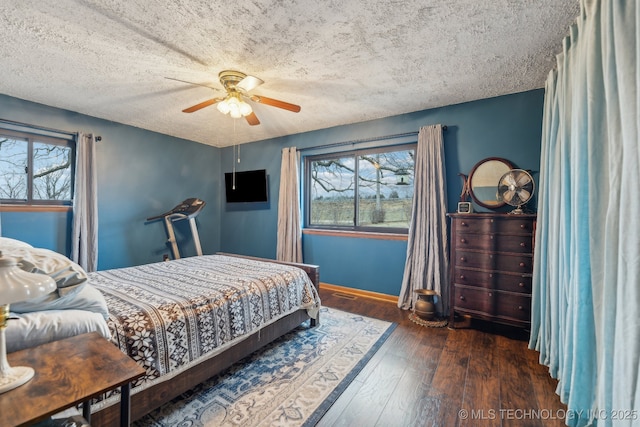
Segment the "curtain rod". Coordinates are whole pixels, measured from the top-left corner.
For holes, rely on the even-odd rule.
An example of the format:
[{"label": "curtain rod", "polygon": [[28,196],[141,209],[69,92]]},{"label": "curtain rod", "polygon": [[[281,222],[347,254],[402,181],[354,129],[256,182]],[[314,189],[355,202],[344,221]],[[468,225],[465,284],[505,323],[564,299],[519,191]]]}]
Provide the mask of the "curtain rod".
[{"label": "curtain rod", "polygon": [[[77,137],[78,132],[71,132],[42,126],[29,124],[0,118],[0,123],[27,128],[34,129],[46,132],[59,133],[57,134],[67,135],[71,137]],[[95,136],[95,140],[98,142],[102,140],[102,136]]]},{"label": "curtain rod", "polygon": [[76,136],[78,132],[72,132],[56,129],[46,127],[42,126],[29,124],[0,118],[0,123],[3,123],[11,125],[34,129],[68,135],[71,136]]},{"label": "curtain rod", "polygon": [[[413,131],[415,132],[410,132],[383,136],[370,138],[365,138],[357,140],[346,141],[316,146],[304,148],[297,150],[299,152],[321,149],[337,147],[348,145],[353,145],[361,143],[378,141],[380,140],[393,139],[405,137],[418,135],[418,131]],[[447,130],[447,126],[443,125],[441,130],[446,131]]]}]

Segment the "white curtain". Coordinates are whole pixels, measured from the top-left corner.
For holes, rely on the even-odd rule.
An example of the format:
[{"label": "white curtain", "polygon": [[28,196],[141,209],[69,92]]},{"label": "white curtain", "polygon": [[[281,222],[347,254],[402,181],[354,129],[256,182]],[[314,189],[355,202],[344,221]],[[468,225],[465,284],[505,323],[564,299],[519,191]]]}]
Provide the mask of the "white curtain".
[{"label": "white curtain", "polygon": [[298,154],[295,147],[290,147],[282,149],[282,157],[278,209],[277,255],[277,260],[291,262],[303,262],[302,255],[302,244],[299,193],[298,160]]},{"label": "white curtain", "polygon": [[79,133],[77,138],[76,157],[75,186],[73,202],[72,249],[71,258],[87,271],[93,271],[97,270],[98,250],[98,220],[97,197],[97,170],[95,150],[95,140],[94,135]]},{"label": "white curtain", "polygon": [[424,126],[419,130],[415,162],[414,194],[413,199],[412,217],[409,229],[407,254],[401,290],[398,301],[398,307],[407,310],[412,308],[416,300],[416,289],[429,289],[437,291],[441,297],[437,307],[442,314],[448,313],[448,247],[446,207],[447,196],[443,137],[441,125]]},{"label": "white curtain", "polygon": [[539,192],[530,347],[540,351],[540,360],[559,381],[557,392],[569,410],[568,425],[629,426],[638,424],[640,405],[640,213],[640,160],[638,127],[640,123],[640,8],[637,1],[582,0],[580,15],[563,44],[563,51],[557,56],[557,69],[549,74],[546,85]]}]

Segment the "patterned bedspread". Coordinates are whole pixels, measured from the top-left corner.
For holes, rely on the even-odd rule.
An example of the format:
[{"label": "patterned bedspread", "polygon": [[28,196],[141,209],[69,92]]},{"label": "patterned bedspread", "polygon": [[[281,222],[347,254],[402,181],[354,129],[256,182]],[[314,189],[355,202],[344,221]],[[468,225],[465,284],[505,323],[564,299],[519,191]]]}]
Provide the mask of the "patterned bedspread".
[{"label": "patterned bedspread", "polygon": [[221,255],[205,255],[146,265],[90,273],[90,283],[104,294],[110,313],[108,321],[114,343],[146,369],[146,375],[134,384],[132,392],[150,385],[155,380],[166,375],[170,377],[191,366],[199,359],[217,354],[245,336],[300,308],[312,310],[320,305],[316,290],[305,272],[295,267]]}]

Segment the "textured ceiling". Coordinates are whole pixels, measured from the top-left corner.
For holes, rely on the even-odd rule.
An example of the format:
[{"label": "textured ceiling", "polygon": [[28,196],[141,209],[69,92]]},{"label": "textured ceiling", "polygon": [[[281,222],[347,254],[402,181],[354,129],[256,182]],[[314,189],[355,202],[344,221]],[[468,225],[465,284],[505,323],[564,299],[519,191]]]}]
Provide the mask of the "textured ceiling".
[{"label": "textured ceiling", "polygon": [[[374,119],[543,87],[546,75],[555,66],[555,54],[579,11],[578,0],[345,0],[238,0],[231,2],[208,0],[157,1],[143,0],[0,0],[0,92],[11,96],[220,147]],[[181,113],[182,109],[223,94],[217,75],[224,69],[236,69],[265,80],[253,93],[301,105],[300,114],[252,102],[261,124],[255,127],[223,115],[213,105],[191,114]],[[182,83],[165,77],[198,83],[212,88]]]}]

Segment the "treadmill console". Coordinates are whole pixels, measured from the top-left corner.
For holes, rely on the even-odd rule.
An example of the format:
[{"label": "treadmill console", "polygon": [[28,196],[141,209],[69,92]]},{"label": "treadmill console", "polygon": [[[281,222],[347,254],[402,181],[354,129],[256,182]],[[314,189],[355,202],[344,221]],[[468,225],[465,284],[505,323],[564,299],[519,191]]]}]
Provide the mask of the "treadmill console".
[{"label": "treadmill console", "polygon": [[181,213],[186,215],[191,216],[197,213],[204,207],[206,203],[204,201],[197,198],[190,198],[183,201],[183,202],[172,209],[171,213]]},{"label": "treadmill console", "polygon": [[146,219],[149,221],[158,219],[169,216],[175,214],[181,214],[186,216],[190,218],[195,216],[203,209],[206,204],[203,200],[196,198],[188,198],[173,208],[172,210],[160,215],[148,218]]}]

